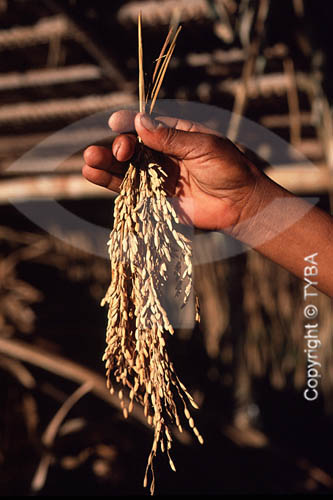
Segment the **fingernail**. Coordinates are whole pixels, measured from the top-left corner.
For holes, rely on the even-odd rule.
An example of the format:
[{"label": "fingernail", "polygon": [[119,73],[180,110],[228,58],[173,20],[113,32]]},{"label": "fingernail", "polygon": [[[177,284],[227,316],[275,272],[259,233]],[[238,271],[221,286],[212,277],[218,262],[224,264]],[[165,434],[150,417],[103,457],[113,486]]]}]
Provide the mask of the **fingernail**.
[{"label": "fingernail", "polygon": [[117,158],[120,150],[121,148],[121,144],[117,144],[115,147],[114,152],[114,157]]},{"label": "fingernail", "polygon": [[112,122],[113,114],[112,114],[109,119],[108,121],[108,125],[111,130],[113,130],[111,123]]},{"label": "fingernail", "polygon": [[150,115],[145,114],[140,116],[140,121],[143,127],[150,131],[155,131],[158,126],[160,124],[148,116]]}]

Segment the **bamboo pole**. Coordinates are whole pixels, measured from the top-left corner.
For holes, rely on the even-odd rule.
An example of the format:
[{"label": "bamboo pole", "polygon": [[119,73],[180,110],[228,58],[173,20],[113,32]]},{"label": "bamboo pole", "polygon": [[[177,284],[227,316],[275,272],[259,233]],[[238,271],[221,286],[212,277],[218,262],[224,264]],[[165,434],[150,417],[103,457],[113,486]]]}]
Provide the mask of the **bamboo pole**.
[{"label": "bamboo pole", "polygon": [[[92,184],[83,178],[79,173],[66,175],[62,174],[44,175],[11,178],[7,179],[3,179],[0,183],[0,204],[7,204],[11,200],[18,202],[30,200],[44,200],[52,198],[61,199],[112,198],[118,194],[103,187],[97,186]],[[265,171],[268,176],[283,187],[297,194],[307,194],[326,193],[333,190],[333,182],[329,171],[324,164],[319,164],[317,169],[309,167],[305,164],[299,164],[296,166],[292,165],[282,165],[275,167],[270,167]]]},{"label": "bamboo pole", "polygon": [[22,48],[49,42],[53,38],[57,36],[63,37],[67,37],[71,34],[68,28],[68,23],[64,16],[60,15],[44,18],[39,21],[34,25],[30,26],[16,26],[12,28],[4,30],[0,30],[0,50],[4,50]]},{"label": "bamboo pole", "polygon": [[24,122],[37,122],[45,120],[62,119],[89,114],[115,106],[118,108],[122,106],[129,106],[136,103],[136,97],[129,93],[120,91],[102,95],[96,95],[79,98],[55,99],[43,101],[38,101],[33,103],[27,102],[23,102],[18,104],[14,104],[3,105],[0,109],[0,124],[10,124]]},{"label": "bamboo pole", "polygon": [[99,79],[102,75],[100,68],[98,66],[90,64],[78,64],[78,65],[56,68],[52,68],[33,70],[22,72],[9,73],[0,75],[0,90],[11,90],[39,86],[53,85]]}]

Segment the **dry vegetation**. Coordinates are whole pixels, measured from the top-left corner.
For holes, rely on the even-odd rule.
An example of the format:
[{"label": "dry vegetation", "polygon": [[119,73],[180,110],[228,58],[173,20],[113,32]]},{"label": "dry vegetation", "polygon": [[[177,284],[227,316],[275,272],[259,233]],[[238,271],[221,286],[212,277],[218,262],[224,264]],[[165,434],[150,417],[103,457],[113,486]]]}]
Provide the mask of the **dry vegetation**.
[{"label": "dry vegetation", "polygon": [[[153,461],[159,448],[168,455],[170,467],[175,471],[175,466],[169,452],[172,444],[171,426],[175,423],[181,433],[182,428],[177,399],[183,407],[183,412],[199,442],[203,444],[203,439],[195,425],[187,406],[186,400],[195,408],[199,408],[175,373],[173,364],[169,359],[165,337],[167,332],[173,335],[174,329],[169,320],[163,301],[163,291],[171,273],[176,275],[175,296],[183,295],[183,306],[187,305],[192,289],[192,252],[191,241],[178,230],[179,220],[164,188],[167,174],[161,165],[154,161],[154,152],[145,147],[139,139],[136,154],[129,165],[120,188],[120,193],[115,202],[114,225],[108,244],[111,263],[112,280],[108,291],[101,304],[109,303],[107,335],[107,347],[104,355],[109,389],[114,393],[113,378],[122,385],[118,392],[125,419],[132,412],[134,399],[144,407],[144,414],[148,422],[154,429],[154,437],[143,485],[147,486],[149,468],[152,474],[150,493],[154,494],[155,484]],[[167,37],[157,61],[151,84],[152,90],[150,94],[150,114],[153,110],[157,96],[174,49],[179,29],[171,40],[172,28]],[[141,28],[141,18],[139,14],[138,24],[139,42],[139,85],[140,109],[144,110],[145,98]],[[129,390],[129,403],[125,404],[123,387]],[[199,311],[197,307],[195,319],[199,320]],[[163,165],[163,156],[158,159]]]},{"label": "dry vegetation", "polygon": [[[165,391],[180,402],[179,421],[185,409],[177,391],[176,372],[202,409],[195,417],[206,443],[201,448],[184,427],[182,435],[171,427],[177,474],[170,473],[163,454],[156,458],[157,493],[293,493],[332,493],[332,360],[333,346],[331,301],[319,295],[322,376],[320,401],[314,406],[304,403],[305,363],[302,329],[302,283],[253,251],[214,261],[214,243],[208,238],[191,241],[194,267],[175,267],[183,251],[176,238],[191,252],[171,211],[156,210],[157,220],[151,219],[151,232],[126,204],[128,193],[120,195],[116,215],[129,232],[118,243],[122,258],[113,255],[113,284],[122,287],[118,299],[127,298],[130,312],[152,292],[145,288],[144,263],[154,262],[154,291],[161,293],[167,276],[175,282],[183,277],[200,298],[200,328],[176,328],[172,336],[164,328],[170,324],[163,320],[163,293],[132,328],[132,336],[123,335],[125,315],[116,317],[117,334],[109,352],[116,348],[123,365],[110,378],[119,391],[127,365],[133,364],[132,376],[128,370],[133,409],[126,420],[121,417],[131,408],[131,397],[111,395],[105,384],[104,366],[100,361],[105,344],[105,311],[97,306],[109,284],[109,261],[78,249],[93,247],[85,234],[73,233],[71,246],[33,226],[6,198],[61,197],[65,206],[87,220],[110,227],[112,197],[105,200],[101,190],[89,190],[81,178],[82,155],[78,152],[52,173],[45,171],[45,157],[55,156],[78,138],[73,134],[64,135],[53,148],[44,150],[33,172],[7,172],[5,168],[50,133],[89,113],[136,102],[137,66],[134,55],[137,14],[137,2],[85,2],[0,0],[3,29],[0,34],[0,49],[4,57],[0,85],[3,106],[0,113],[1,209],[0,246],[0,359],[1,381],[0,486],[2,495],[28,496],[144,494],[140,487],[154,429],[149,424],[164,411],[155,403],[161,395],[148,386],[146,372],[155,354],[148,349],[156,339],[156,359],[176,368],[165,372],[174,386],[155,369]],[[318,169],[304,169],[304,164],[288,156],[289,165],[273,165],[288,189],[320,197],[321,207],[330,211],[332,158],[332,126],[329,64],[322,66],[331,45],[323,43],[323,52],[315,48],[314,39],[305,34],[306,23],[313,29],[317,12],[323,33],[325,16],[316,8],[306,15],[306,6],[314,2],[291,1],[286,16],[282,2],[220,0],[212,2],[179,0],[185,24],[164,90],[171,98],[201,101],[239,112],[278,133],[311,159]],[[141,3],[149,26],[148,41],[157,40],[168,24],[174,0]],[[136,182],[162,193],[163,161],[154,157],[132,166]],[[162,248],[164,242],[166,250],[164,256],[139,252],[139,247]],[[149,356],[142,358],[137,353],[135,331],[142,342]],[[119,46],[119,33],[134,41],[131,47]],[[240,124],[236,117],[230,125],[230,134],[236,138]],[[153,338],[146,338],[148,320],[157,325]],[[142,386],[134,397],[135,376]],[[137,238],[137,231],[150,238],[151,243]],[[129,283],[134,271],[137,277],[136,288]],[[138,254],[129,258],[135,240]],[[120,234],[117,221],[113,237],[116,241]],[[265,152],[265,144],[258,139],[258,150]],[[203,48],[194,50],[196,36]],[[147,43],[148,50],[155,52],[155,44]],[[79,132],[93,135],[93,130]],[[146,406],[147,419],[141,410]]]}]

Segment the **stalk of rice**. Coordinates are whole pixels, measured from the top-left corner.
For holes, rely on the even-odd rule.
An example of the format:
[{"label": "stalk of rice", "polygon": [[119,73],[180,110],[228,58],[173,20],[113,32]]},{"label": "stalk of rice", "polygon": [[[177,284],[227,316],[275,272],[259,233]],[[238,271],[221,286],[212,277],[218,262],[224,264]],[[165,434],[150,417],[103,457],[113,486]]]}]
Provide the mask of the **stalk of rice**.
[{"label": "stalk of rice", "polygon": [[[144,478],[144,487],[148,482],[148,472],[152,475],[150,493],[154,493],[155,484],[153,460],[158,450],[167,453],[172,470],[176,470],[170,454],[172,443],[171,427],[174,423],[182,432],[181,417],[182,412],[200,443],[204,440],[195,426],[187,405],[198,408],[192,397],[179,379],[168,356],[165,339],[168,332],[173,335],[174,331],[160,298],[171,271],[177,275],[176,296],[183,290],[183,304],[187,304],[192,288],[192,250],[191,241],[177,229],[178,217],[168,198],[164,185],[167,175],[155,153],[143,145],[139,137],[136,153],[129,166],[120,188],[120,193],[115,202],[114,215],[114,226],[108,243],[112,274],[111,284],[101,305],[108,304],[108,322],[106,338],[107,345],[103,358],[106,368],[107,384],[112,394],[115,390],[115,382],[125,419],[132,412],[134,400],[142,404],[148,423],[154,428],[154,436]],[[153,110],[155,102],[175,46],[180,27],[172,38],[172,29],[168,35],[156,64],[151,84],[150,101],[150,114]],[[148,100],[145,94],[141,29],[141,14],[138,21],[139,55],[139,91],[140,111],[144,111]],[[198,297],[196,297],[196,321],[200,320]],[[128,406],[124,399],[124,390],[129,393]],[[179,274],[183,264],[185,271]]]}]

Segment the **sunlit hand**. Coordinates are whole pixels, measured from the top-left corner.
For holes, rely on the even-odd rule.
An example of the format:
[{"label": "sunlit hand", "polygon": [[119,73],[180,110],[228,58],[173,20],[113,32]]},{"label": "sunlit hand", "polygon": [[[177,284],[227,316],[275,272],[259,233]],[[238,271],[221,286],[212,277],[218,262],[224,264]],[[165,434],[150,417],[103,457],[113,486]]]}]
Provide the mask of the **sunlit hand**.
[{"label": "sunlit hand", "polygon": [[167,117],[159,117],[154,121],[147,115],[128,111],[118,111],[111,116],[109,124],[113,131],[120,133],[113,142],[112,150],[99,146],[89,146],[84,153],[85,164],[83,168],[84,177],[94,183],[112,190],[118,192],[129,161],[133,155],[137,139],[135,134],[123,133],[134,130],[146,146],[165,155],[165,168],[169,177],[169,192],[172,196],[181,222],[190,223],[199,229],[213,230],[232,229],[240,218],[243,210],[250,198],[260,173],[238,149],[227,139],[202,125],[190,121]]}]

